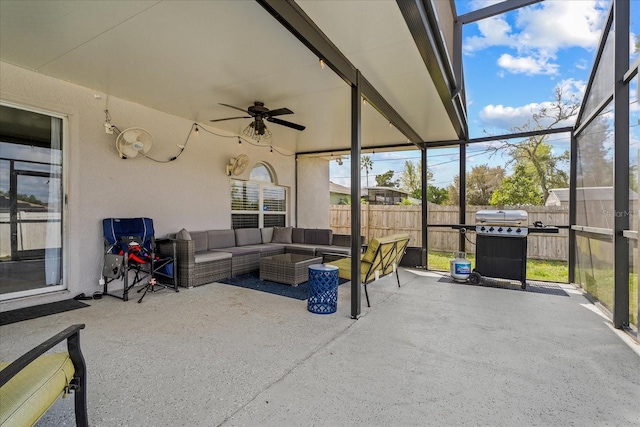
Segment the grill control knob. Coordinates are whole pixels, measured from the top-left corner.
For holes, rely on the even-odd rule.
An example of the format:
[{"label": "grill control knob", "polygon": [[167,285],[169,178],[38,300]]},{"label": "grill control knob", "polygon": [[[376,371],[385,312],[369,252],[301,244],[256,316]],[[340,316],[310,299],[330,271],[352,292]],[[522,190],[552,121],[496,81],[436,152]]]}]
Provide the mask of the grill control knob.
[{"label": "grill control knob", "polygon": [[522,230],[519,228],[517,228],[516,231],[516,233],[521,233]]},{"label": "grill control knob", "polygon": [[494,230],[493,226],[492,228],[491,226],[489,229],[489,232],[493,232]]},{"label": "grill control knob", "polygon": [[481,231],[485,231],[486,229],[483,225],[480,229]]},{"label": "grill control knob", "polygon": [[508,233],[512,232],[512,230],[513,229],[509,228],[506,230]]},{"label": "grill control knob", "polygon": [[502,226],[501,228],[500,226],[497,231],[500,232],[504,231],[503,230]]}]

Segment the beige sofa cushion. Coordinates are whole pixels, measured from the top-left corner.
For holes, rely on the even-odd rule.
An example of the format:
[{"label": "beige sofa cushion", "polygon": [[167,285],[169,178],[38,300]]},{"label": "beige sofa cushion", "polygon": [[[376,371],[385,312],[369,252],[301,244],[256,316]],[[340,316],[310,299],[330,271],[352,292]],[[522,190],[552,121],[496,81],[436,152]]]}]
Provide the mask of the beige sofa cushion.
[{"label": "beige sofa cushion", "polygon": [[208,237],[206,231],[200,231],[198,232],[190,232],[191,237],[194,242],[194,251],[199,252],[208,251]]},{"label": "beige sofa cushion", "polygon": [[223,230],[211,230],[207,231],[208,237],[208,250],[217,249],[231,247],[236,246],[236,236],[234,230],[230,229]]},{"label": "beige sofa cushion", "polygon": [[255,245],[262,244],[262,235],[259,228],[246,228],[242,229],[235,229],[235,245],[240,246]]},{"label": "beige sofa cushion", "polygon": [[273,236],[271,242],[274,243],[281,243],[288,244],[292,243],[292,227],[273,227]]}]

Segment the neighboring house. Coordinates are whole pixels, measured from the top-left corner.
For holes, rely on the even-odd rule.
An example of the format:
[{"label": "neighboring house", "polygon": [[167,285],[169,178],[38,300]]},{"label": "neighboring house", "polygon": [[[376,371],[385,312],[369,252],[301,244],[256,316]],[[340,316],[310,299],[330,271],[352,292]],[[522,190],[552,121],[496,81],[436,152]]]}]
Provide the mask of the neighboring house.
[{"label": "neighboring house", "polygon": [[[366,191],[366,201],[371,204],[394,205],[401,203],[403,200],[408,198],[410,193],[404,190],[387,187],[369,187],[365,189]],[[364,196],[364,191],[363,192],[363,198]]]},{"label": "neighboring house", "polygon": [[347,187],[334,183],[330,181],[329,185],[330,195],[330,205],[341,205],[350,204],[351,195],[351,191],[349,187]]},{"label": "neighboring house", "polygon": [[[40,212],[47,211],[47,207],[41,204],[32,203],[20,200],[17,200],[17,212]],[[8,196],[1,195],[0,198],[0,212],[10,212],[10,201]]]},{"label": "neighboring house", "polygon": [[[576,201],[579,202],[612,202],[614,193],[612,187],[581,187],[576,189]],[[569,188],[549,189],[549,195],[545,203],[545,206],[569,207]],[[638,201],[638,195],[634,190],[630,189],[629,192],[629,201]]]}]

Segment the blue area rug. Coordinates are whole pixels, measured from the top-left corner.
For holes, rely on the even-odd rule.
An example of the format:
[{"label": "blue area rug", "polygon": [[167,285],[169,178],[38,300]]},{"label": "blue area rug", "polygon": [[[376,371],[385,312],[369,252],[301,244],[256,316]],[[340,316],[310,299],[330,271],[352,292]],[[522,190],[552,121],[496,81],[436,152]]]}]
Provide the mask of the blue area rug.
[{"label": "blue area rug", "polygon": [[[302,283],[295,287],[290,285],[264,280],[260,280],[258,272],[254,272],[227,279],[220,280],[219,283],[227,284],[269,293],[296,299],[301,300],[305,300],[308,298],[309,290],[308,282]],[[347,280],[339,278],[339,285],[347,282]]]}]

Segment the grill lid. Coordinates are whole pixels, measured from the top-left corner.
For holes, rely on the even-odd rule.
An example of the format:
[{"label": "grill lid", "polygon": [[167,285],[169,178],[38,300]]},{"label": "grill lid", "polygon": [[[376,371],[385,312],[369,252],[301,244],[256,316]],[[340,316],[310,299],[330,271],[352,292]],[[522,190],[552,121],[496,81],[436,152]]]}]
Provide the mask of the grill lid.
[{"label": "grill lid", "polygon": [[528,222],[528,213],[524,210],[480,210],[476,212],[476,224],[495,225],[519,225],[526,226]]}]

